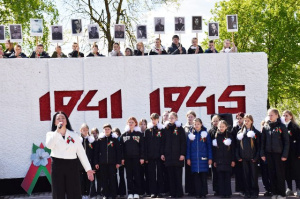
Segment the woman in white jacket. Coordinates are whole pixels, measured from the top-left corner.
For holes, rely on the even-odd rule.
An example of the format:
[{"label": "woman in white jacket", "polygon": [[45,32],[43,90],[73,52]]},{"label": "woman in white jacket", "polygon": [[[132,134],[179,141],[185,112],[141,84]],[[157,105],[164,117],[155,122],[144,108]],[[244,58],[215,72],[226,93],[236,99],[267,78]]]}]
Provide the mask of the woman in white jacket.
[{"label": "woman in white jacket", "polygon": [[80,179],[80,175],[78,166],[77,157],[78,156],[80,161],[88,175],[88,179],[92,181],[94,180],[94,172],[92,169],[82,145],[79,135],[74,132],[68,119],[67,115],[63,112],[57,112],[53,117],[52,123],[52,127],[51,131],[47,133],[46,138],[46,144],[47,148],[51,149],[52,165],[51,173],[52,181],[52,193],[53,199],[64,199],[66,195],[68,199],[69,198],[76,199],[81,199]]}]

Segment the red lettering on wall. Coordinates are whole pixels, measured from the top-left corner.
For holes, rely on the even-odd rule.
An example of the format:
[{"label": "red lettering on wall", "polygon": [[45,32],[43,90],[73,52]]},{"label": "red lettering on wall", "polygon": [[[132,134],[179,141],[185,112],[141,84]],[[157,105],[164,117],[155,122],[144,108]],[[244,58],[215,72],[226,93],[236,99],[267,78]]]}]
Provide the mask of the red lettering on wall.
[{"label": "red lettering on wall", "polygon": [[197,101],[206,88],[207,87],[197,87],[195,91],[193,93],[189,99],[186,103],[186,106],[189,107],[201,107],[206,106],[207,108],[207,114],[215,114],[215,95],[212,95],[206,98],[206,102],[197,102]]},{"label": "red lettering on wall", "polygon": [[157,89],[151,93],[150,94],[150,116],[152,113],[156,113],[160,115],[161,114],[160,109],[160,90],[159,88]]},{"label": "red lettering on wall", "polygon": [[[55,111],[61,111],[65,112],[68,116],[70,116],[73,110],[80,98],[83,92],[83,90],[78,90],[80,91],[54,91],[55,105]],[[64,97],[72,97],[67,105],[64,105],[63,101]]]},{"label": "red lettering on wall", "polygon": [[237,107],[235,108],[227,108],[224,106],[219,106],[218,109],[219,113],[231,113],[246,112],[246,97],[244,96],[230,97],[230,94],[235,91],[245,91],[245,85],[234,85],[232,86],[228,86],[218,100],[218,102],[237,102]]},{"label": "red lettering on wall", "polygon": [[119,91],[118,91],[111,95],[111,118],[122,118],[122,94],[120,89]]},{"label": "red lettering on wall", "polygon": [[[164,88],[164,103],[166,108],[171,108],[171,111],[178,112],[178,111],[180,108],[190,89],[192,87],[166,87],[168,88]],[[173,101],[172,99],[172,95],[178,93],[179,93],[179,95],[176,101]]]},{"label": "red lettering on wall", "polygon": [[51,120],[51,114],[50,97],[50,92],[47,92],[46,94],[39,98],[40,114],[40,121],[47,121]]}]

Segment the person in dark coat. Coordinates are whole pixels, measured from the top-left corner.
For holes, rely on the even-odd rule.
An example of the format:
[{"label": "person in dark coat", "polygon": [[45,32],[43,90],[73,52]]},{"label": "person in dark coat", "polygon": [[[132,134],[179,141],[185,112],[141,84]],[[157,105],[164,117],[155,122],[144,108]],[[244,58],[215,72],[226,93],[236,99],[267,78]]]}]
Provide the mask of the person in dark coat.
[{"label": "person in dark coat", "polygon": [[162,135],[163,137],[164,131],[164,127],[162,124],[158,123],[159,121],[159,115],[156,113],[152,113],[150,117],[152,121],[152,122],[148,123],[147,127],[148,127],[145,133],[145,161],[148,162],[148,165],[149,191],[151,195],[151,198],[162,198],[162,193],[164,192],[163,169],[163,163],[161,159]]},{"label": "person in dark coat", "polygon": [[67,57],[62,51],[61,46],[56,46],[55,50],[52,55],[51,58],[67,58]]},{"label": "person in dark coat", "polygon": [[207,178],[207,174],[209,170],[209,167],[212,163],[212,144],[210,136],[207,132],[205,127],[203,127],[202,122],[200,118],[196,118],[191,132],[189,133],[187,141],[187,154],[186,158],[187,160],[187,164],[191,166],[191,170],[193,175],[194,181],[195,190],[197,198],[205,198],[208,193]]},{"label": "person in dark coat", "polygon": [[215,49],[215,45],[213,40],[210,40],[208,44],[209,46],[209,47],[206,51],[205,49],[205,53],[217,53],[219,52]]},{"label": "person in dark coat", "polygon": [[6,51],[5,49],[3,57],[5,58],[9,58],[10,57],[13,52],[14,54],[14,47],[12,42],[9,41],[11,40],[6,40],[5,45]]},{"label": "person in dark coat", "polygon": [[144,164],[144,139],[137,121],[135,117],[130,117],[127,121],[127,125],[125,128],[125,133],[121,136],[120,140],[122,153],[122,164],[125,165],[128,193],[128,199],[138,199],[142,193],[141,180],[141,167],[140,165]]},{"label": "person in dark coat", "polygon": [[[151,196],[150,195],[149,188],[149,183],[148,168],[148,164],[147,162],[143,162],[145,163],[141,165],[141,170],[142,194],[147,197]],[[142,135],[143,135],[145,141],[145,135],[147,128],[147,120],[145,119],[141,119],[139,122],[139,126],[141,130]],[[144,151],[145,153],[145,150]]]},{"label": "person in dark coat", "polygon": [[284,123],[287,128],[289,136],[290,143],[289,154],[286,163],[286,180],[288,188],[287,187],[286,194],[288,196],[294,196],[293,190],[292,187],[292,181],[295,180],[296,184],[296,189],[298,198],[300,195],[300,169],[299,171],[300,165],[300,128],[295,121],[293,114],[291,111],[285,110],[283,113],[282,122]]},{"label": "person in dark coat", "polygon": [[286,194],[285,183],[285,173],[284,164],[288,157],[289,149],[289,135],[287,130],[284,124],[282,124],[279,117],[280,115],[277,109],[268,109],[268,118],[262,130],[261,145],[261,150],[260,154],[263,161],[267,161],[272,193],[273,193],[273,197],[280,199],[285,198]]},{"label": "person in dark coat", "polygon": [[110,124],[105,124],[103,127],[104,132],[99,134],[99,142],[97,142],[97,146],[95,148],[94,163],[95,161],[95,168],[100,170],[101,181],[103,190],[102,191],[103,196],[107,198],[110,197],[114,199],[117,197],[117,180],[116,176],[117,170],[121,163],[121,151],[119,141],[116,134],[112,134],[112,128]]},{"label": "person in dark coat", "polygon": [[36,50],[32,52],[32,54],[28,57],[31,58],[50,58],[50,57],[47,52],[44,51],[44,47],[43,44],[39,44],[36,46]]},{"label": "person in dark coat", "polygon": [[[211,120],[212,127],[211,128],[208,133],[210,134],[211,140],[214,140],[216,137],[217,130],[218,128],[218,124],[221,119],[219,115],[214,115]],[[214,196],[219,196],[218,187],[218,177],[216,167],[212,166],[211,168],[212,173],[212,177],[213,185]],[[216,147],[213,147],[212,151],[214,155],[216,151]],[[215,163],[213,161],[213,163],[212,165]]]},{"label": "person in dark coat", "polygon": [[236,151],[236,157],[237,161],[242,163],[243,176],[244,192],[246,198],[257,198],[259,193],[258,180],[258,167],[257,163],[260,158],[259,154],[260,152],[260,133],[253,125],[253,117],[250,115],[244,115],[244,124],[241,129],[237,134]]},{"label": "person in dark coat", "polygon": [[166,127],[164,137],[163,135],[162,152],[161,160],[165,161],[165,165],[167,168],[169,179],[170,187],[170,191],[171,197],[179,198],[183,196],[182,177],[182,168],[184,165],[184,160],[186,152],[186,139],[184,130],[181,124],[177,119],[178,119],[177,113],[171,112],[169,115],[169,123],[165,124]]},{"label": "person in dark coat", "polygon": [[230,198],[232,194],[231,187],[231,177],[232,167],[234,167],[235,166],[234,149],[232,142],[233,138],[232,139],[232,134],[227,130],[228,126],[227,122],[225,120],[221,120],[218,124],[218,129],[214,140],[213,141],[213,145],[215,148],[215,153],[213,154],[214,164],[218,173],[218,186],[219,186],[218,190],[220,195],[224,198]]},{"label": "person in dark coat", "polygon": [[[187,164],[187,158],[185,161],[185,192],[188,193],[188,196],[195,196],[195,187],[192,173],[191,168],[191,166]],[[185,133],[187,138],[189,133],[192,131],[193,127],[194,118],[195,120],[196,118],[196,113],[193,111],[188,111],[186,115],[187,119],[187,123],[186,124],[184,127]]]},{"label": "person in dark coat", "polygon": [[165,49],[161,44],[161,40],[160,38],[156,38],[155,41],[155,46],[150,50],[149,55],[163,55],[168,54]]},{"label": "person in dark coat", "polygon": [[179,54],[186,54],[186,49],[181,45],[183,44],[179,43],[179,37],[178,35],[174,35],[172,38],[172,44],[168,49],[168,54],[174,55]]},{"label": "person in dark coat", "polygon": [[[235,190],[236,192],[240,192],[240,195],[242,196],[246,195],[244,193],[245,191],[244,186],[243,173],[243,169],[242,162],[238,161],[237,160],[235,155],[235,161],[236,163],[234,169],[233,167],[233,171],[235,178]],[[237,113],[235,117],[236,117],[235,123],[236,123],[232,129],[231,132],[233,140],[233,145],[236,145],[237,141],[237,135],[239,131],[240,131],[242,127],[244,122],[244,118],[245,114],[241,112]],[[234,148],[235,150],[235,147]]]},{"label": "person in dark coat", "polygon": [[92,52],[87,55],[87,57],[106,57],[104,55],[99,53],[99,49],[97,44],[95,42],[92,47]]},{"label": "person in dark coat", "polygon": [[[84,123],[81,127],[80,129],[81,133],[82,144],[85,151],[88,159],[91,165],[95,165],[93,163],[94,150],[94,146],[93,144],[95,140],[92,134],[90,137],[89,133],[89,129],[88,125]],[[80,173],[81,187],[81,192],[83,197],[88,198],[90,194],[90,187],[91,183],[87,177],[87,174],[84,169],[80,162],[78,161]]]},{"label": "person in dark coat", "polygon": [[14,50],[14,52],[8,57],[11,58],[27,58],[27,56],[22,52],[22,48],[21,45],[17,45],[19,44],[15,45]]},{"label": "person in dark coat", "polygon": [[136,50],[134,50],[134,55],[137,56],[146,56],[149,54],[144,52],[145,50],[145,48],[143,42],[138,42],[136,46]]},{"label": "person in dark coat", "polygon": [[192,44],[189,48],[188,50],[188,54],[198,54],[203,53],[203,50],[201,46],[199,45],[198,44],[198,40],[196,37],[192,39]]},{"label": "person in dark coat", "polygon": [[79,52],[79,47],[78,43],[74,42],[72,46],[73,51],[67,55],[69,56],[67,57],[74,58],[80,58],[84,57],[84,54],[81,52]]}]

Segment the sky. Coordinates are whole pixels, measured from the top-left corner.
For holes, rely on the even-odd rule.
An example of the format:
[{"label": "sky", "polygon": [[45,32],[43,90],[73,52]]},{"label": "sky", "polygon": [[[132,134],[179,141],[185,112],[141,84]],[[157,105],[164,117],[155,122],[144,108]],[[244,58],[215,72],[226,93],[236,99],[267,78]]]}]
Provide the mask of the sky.
[{"label": "sky", "polygon": [[[162,45],[166,48],[171,45],[172,41],[172,37],[175,33],[174,32],[174,17],[185,17],[186,30],[184,34],[179,34],[183,48],[184,46],[187,50],[191,44],[191,39],[196,36],[196,33],[192,33],[192,27],[191,22],[192,20],[192,16],[202,16],[204,20],[209,20],[212,16],[209,10],[213,9],[216,2],[221,0],[182,0],[179,9],[163,6],[155,10],[146,13],[147,18],[145,21],[148,31],[148,41],[143,42],[148,48],[148,52],[153,45],[154,39],[159,36],[154,34],[154,17],[165,17],[165,34],[160,35],[162,41]],[[63,46],[63,52],[67,53],[67,52],[71,51],[71,46],[73,42],[77,41],[77,38],[70,35],[71,23],[65,15],[65,8],[60,0],[56,0],[60,16],[60,22],[58,22],[64,26],[64,37],[67,41]],[[208,29],[204,22],[202,25],[203,29],[203,33],[198,33],[199,43],[208,36],[204,33]],[[104,47],[103,40],[98,42],[99,47],[102,54],[107,55],[107,48]],[[86,55],[90,49],[86,44],[80,44],[81,48]],[[85,29],[90,21],[83,19],[83,25]],[[56,44],[53,44],[50,48],[49,52],[53,51]],[[122,51],[127,44],[121,43]],[[202,46],[203,49],[207,48],[207,46]],[[83,42],[87,44],[87,41]]]}]

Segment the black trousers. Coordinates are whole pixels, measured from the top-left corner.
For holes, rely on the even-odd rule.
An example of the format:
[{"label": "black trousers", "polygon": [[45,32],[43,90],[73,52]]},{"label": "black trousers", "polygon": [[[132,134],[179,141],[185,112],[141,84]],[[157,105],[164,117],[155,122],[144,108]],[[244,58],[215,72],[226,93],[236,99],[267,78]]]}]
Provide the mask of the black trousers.
[{"label": "black trousers", "polygon": [[258,196],[259,192],[258,181],[257,164],[256,162],[254,163],[251,161],[244,161],[243,159],[242,163],[243,173],[244,186],[245,194],[248,195],[254,196]]},{"label": "black trousers", "polygon": [[164,163],[163,165],[163,173],[164,187],[164,193],[166,193],[166,194],[170,192],[170,189],[169,176],[167,168]]},{"label": "black trousers", "polygon": [[170,189],[170,195],[174,197],[182,197],[183,195],[182,178],[182,167],[170,166],[168,167],[167,168],[169,177]]},{"label": "black trousers", "polygon": [[199,173],[193,173],[194,183],[194,188],[196,196],[206,196],[208,193],[207,176],[207,172],[201,172]]},{"label": "black trousers", "polygon": [[212,179],[213,187],[213,191],[216,191],[214,192],[219,193],[218,188],[218,173],[216,169],[217,168],[213,166],[213,163],[212,165],[212,170],[211,168],[212,174]]},{"label": "black trousers", "polygon": [[228,196],[232,195],[231,186],[231,172],[229,171],[218,171],[218,185],[219,195],[224,196]]},{"label": "black trousers", "polygon": [[141,165],[141,176],[142,188],[141,186],[142,190],[141,189],[142,193],[143,194],[145,194],[145,192],[148,196],[149,192],[149,181],[148,177],[149,179],[148,172],[148,165],[147,163],[143,163],[145,164]]},{"label": "black trousers", "polygon": [[117,195],[117,188],[116,183],[117,185],[116,170],[116,165],[114,164],[103,164],[99,165],[100,175],[101,180],[102,184],[102,189],[103,187],[102,194],[106,197],[116,197]]},{"label": "black trousers", "polygon": [[[293,190],[292,185],[292,180],[286,180],[288,188],[291,190]],[[295,180],[296,184],[296,189],[300,189],[300,180]]]},{"label": "black trousers", "polygon": [[61,159],[52,157],[52,166],[51,170],[52,186],[52,198],[55,199],[65,199],[65,195],[68,198],[77,199],[81,199],[80,177],[80,176],[77,159]]},{"label": "black trousers", "polygon": [[236,164],[234,168],[233,169],[235,177],[235,191],[238,192],[245,192],[243,176],[243,169],[242,162],[236,161]]},{"label": "black trousers", "polygon": [[194,195],[195,193],[195,187],[193,177],[193,175],[191,171],[191,166],[187,165],[186,160],[185,163],[185,193],[189,193],[190,195]]},{"label": "black trousers", "polygon": [[94,176],[94,181],[91,182],[91,186],[90,197],[94,197],[98,195],[101,195],[101,190],[102,190],[101,186],[101,182],[100,179],[101,179],[100,175],[100,171],[98,170],[96,170],[96,172]]},{"label": "black trousers", "polygon": [[122,167],[119,167],[118,172],[119,170],[119,176],[118,191],[118,195],[124,195],[122,196],[126,195],[126,190],[125,177],[124,168],[125,170],[124,166],[120,166]]},{"label": "black trousers", "polygon": [[87,195],[87,197],[90,193],[91,183],[92,182],[88,179],[87,174],[85,171],[86,170],[81,170],[80,173],[81,190],[81,192],[82,195]]},{"label": "black trousers", "polygon": [[266,157],[268,168],[271,186],[271,191],[273,194],[274,195],[279,195],[284,196],[286,195],[285,190],[286,192],[285,181],[285,172],[284,163],[285,162],[281,161],[281,154],[273,153],[268,153],[267,152]]},{"label": "black trousers", "polygon": [[140,159],[138,158],[128,158],[126,159],[125,160],[126,177],[127,181],[128,194],[142,194],[141,185],[141,173],[140,169],[141,169],[140,163]]},{"label": "black trousers", "polygon": [[163,170],[163,163],[161,159],[156,159],[152,160],[148,160],[148,167],[149,185],[149,190],[150,194],[156,194],[154,195],[161,194],[164,192]]},{"label": "black trousers", "polygon": [[262,180],[264,187],[267,192],[271,192],[271,188],[269,175],[267,162],[262,160],[260,160],[260,166],[261,170]]}]

